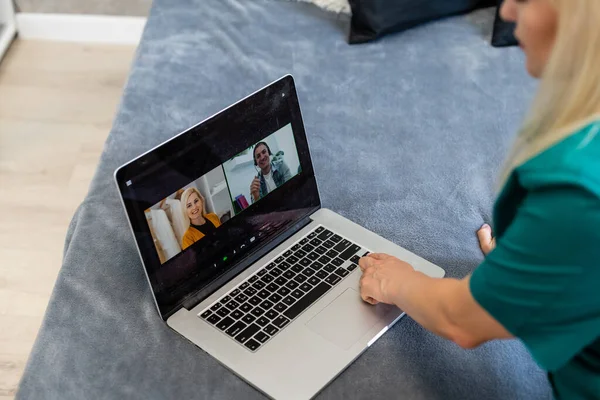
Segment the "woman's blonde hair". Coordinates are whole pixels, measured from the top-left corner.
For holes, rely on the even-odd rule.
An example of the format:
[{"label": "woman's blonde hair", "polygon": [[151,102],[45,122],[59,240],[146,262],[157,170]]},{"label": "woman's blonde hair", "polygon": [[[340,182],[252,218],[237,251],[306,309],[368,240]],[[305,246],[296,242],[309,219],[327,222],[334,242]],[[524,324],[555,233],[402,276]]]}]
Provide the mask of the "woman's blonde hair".
[{"label": "woman's blonde hair", "polygon": [[556,8],[558,15],[558,27],[552,52],[542,75],[537,94],[507,160],[500,182],[504,184],[513,169],[573,133],[578,129],[595,120],[600,120],[600,0],[550,0]]},{"label": "woman's blonde hair", "polygon": [[196,193],[201,200],[202,202],[202,216],[206,216],[206,203],[204,198],[197,188],[193,187],[189,187],[191,188],[188,188],[182,193],[181,198],[181,204],[182,210],[185,216],[189,218],[187,212],[187,202],[189,198],[192,193]]}]

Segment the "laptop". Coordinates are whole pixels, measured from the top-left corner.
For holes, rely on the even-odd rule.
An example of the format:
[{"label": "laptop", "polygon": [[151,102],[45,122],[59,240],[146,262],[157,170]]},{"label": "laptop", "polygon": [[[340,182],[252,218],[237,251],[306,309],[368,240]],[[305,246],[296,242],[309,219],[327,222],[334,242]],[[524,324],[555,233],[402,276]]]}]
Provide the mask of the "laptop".
[{"label": "laptop", "polygon": [[270,397],[278,399],[309,399],[318,393],[404,315],[400,309],[383,303],[375,306],[364,303],[359,295],[360,258],[372,252],[383,252],[396,256],[433,278],[445,276],[442,269],[322,206],[293,78],[288,75],[274,82],[122,166],[115,171],[114,178],[160,315],[171,328],[198,346],[251,385]]}]

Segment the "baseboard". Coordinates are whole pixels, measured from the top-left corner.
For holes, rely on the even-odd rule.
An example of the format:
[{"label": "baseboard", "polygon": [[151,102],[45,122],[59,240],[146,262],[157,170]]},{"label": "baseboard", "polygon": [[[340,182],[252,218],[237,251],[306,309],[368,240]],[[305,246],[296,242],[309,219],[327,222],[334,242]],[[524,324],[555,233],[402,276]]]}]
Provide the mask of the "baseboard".
[{"label": "baseboard", "polygon": [[64,14],[17,13],[16,18],[16,24],[19,37],[25,39],[32,39],[77,42],[138,45],[147,19],[143,17],[113,16],[96,15]]},{"label": "baseboard", "polygon": [[12,42],[14,37],[16,34],[16,30],[14,22],[10,21],[4,24],[0,24],[0,61],[1,61],[8,48]]}]

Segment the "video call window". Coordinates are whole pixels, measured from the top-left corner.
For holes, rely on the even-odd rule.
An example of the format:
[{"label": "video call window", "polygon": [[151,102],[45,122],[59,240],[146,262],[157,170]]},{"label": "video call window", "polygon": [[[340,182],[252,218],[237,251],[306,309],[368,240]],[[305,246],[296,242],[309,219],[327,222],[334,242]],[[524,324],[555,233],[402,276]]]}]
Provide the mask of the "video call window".
[{"label": "video call window", "polygon": [[195,243],[212,235],[221,225],[301,172],[300,163],[291,125],[289,124],[243,151],[231,159],[145,210],[146,218],[160,262],[163,264]]},{"label": "video call window", "polygon": [[236,215],[271,192],[301,172],[300,163],[291,125],[290,123],[274,133],[246,149],[224,163],[223,167],[231,197],[232,205]]}]

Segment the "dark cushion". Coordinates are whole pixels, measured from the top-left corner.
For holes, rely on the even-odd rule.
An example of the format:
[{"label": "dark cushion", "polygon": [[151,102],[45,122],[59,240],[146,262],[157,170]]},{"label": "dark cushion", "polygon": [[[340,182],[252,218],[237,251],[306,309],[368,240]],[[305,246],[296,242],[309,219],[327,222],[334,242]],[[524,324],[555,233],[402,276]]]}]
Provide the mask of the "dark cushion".
[{"label": "dark cushion", "polygon": [[362,43],[373,40],[387,33],[403,31],[423,23],[444,17],[468,12],[480,7],[495,6],[497,0],[349,0],[352,11],[351,29],[349,39],[350,44]]},{"label": "dark cushion", "polygon": [[514,35],[515,25],[514,23],[504,21],[500,16],[500,8],[502,4],[503,0],[498,0],[498,9],[497,9],[492,38],[492,46],[496,47],[500,47],[513,46],[517,45],[518,43]]}]

